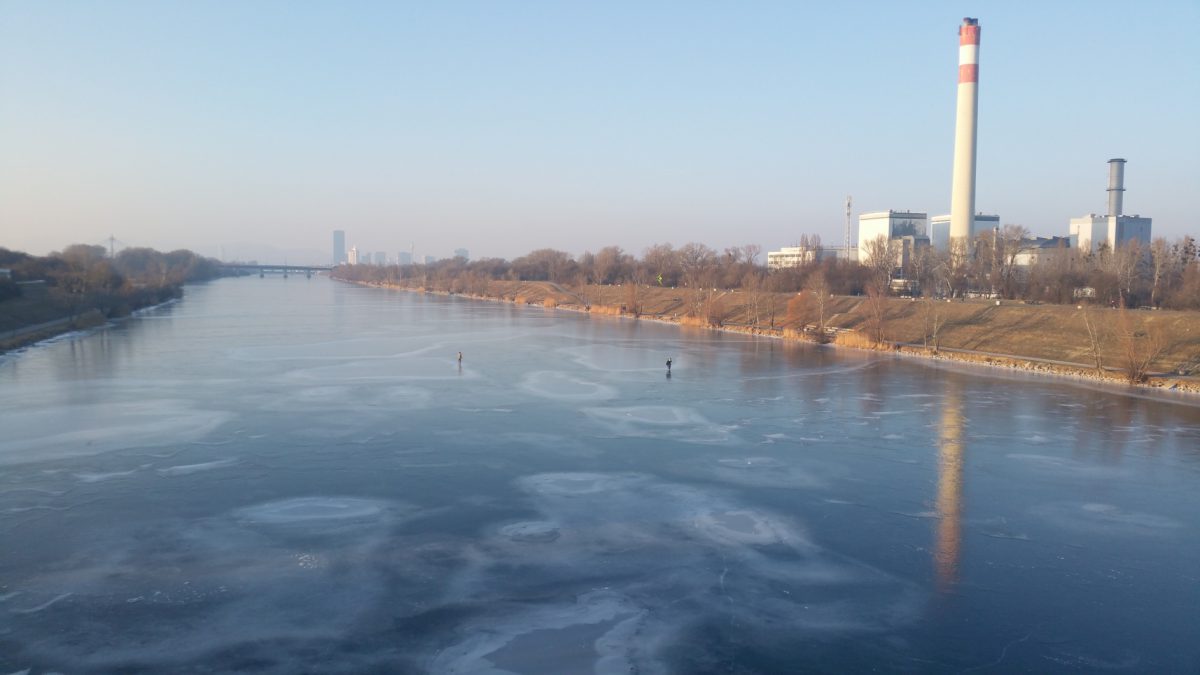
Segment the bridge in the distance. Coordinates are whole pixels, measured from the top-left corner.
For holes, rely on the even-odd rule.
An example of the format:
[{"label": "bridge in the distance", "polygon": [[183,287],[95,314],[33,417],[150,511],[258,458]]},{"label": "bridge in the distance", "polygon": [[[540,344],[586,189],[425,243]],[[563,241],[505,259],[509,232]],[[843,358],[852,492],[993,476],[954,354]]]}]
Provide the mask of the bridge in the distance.
[{"label": "bridge in the distance", "polygon": [[220,263],[220,267],[227,272],[237,274],[250,274],[257,273],[261,278],[267,274],[282,274],[285,278],[292,274],[302,274],[309,278],[315,273],[332,271],[333,266],[312,266],[277,264],[243,263]]}]

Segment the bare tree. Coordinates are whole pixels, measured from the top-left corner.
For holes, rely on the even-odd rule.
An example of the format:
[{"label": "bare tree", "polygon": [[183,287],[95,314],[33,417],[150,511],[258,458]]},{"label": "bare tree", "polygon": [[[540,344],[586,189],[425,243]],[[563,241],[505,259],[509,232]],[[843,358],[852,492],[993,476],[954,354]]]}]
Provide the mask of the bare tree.
[{"label": "bare tree", "polygon": [[679,258],[678,254],[669,243],[652,245],[644,251],[642,261],[647,270],[652,281],[660,286],[675,286],[679,268]]},{"label": "bare tree", "polygon": [[1116,277],[1118,294],[1122,306],[1127,306],[1131,299],[1134,281],[1144,258],[1143,246],[1136,240],[1130,240],[1117,247],[1112,253],[1109,263],[1112,273]]},{"label": "bare tree", "polygon": [[867,296],[868,320],[867,325],[870,337],[876,345],[882,345],[885,341],[886,334],[885,325],[887,296],[883,290],[872,284],[867,287]]},{"label": "bare tree", "polygon": [[1172,248],[1163,237],[1153,239],[1150,245],[1151,273],[1151,304],[1156,307],[1160,306],[1162,298],[1164,283],[1168,281],[1173,259],[1173,253]]},{"label": "bare tree", "polygon": [[1148,378],[1151,365],[1165,350],[1161,335],[1148,326],[1143,330],[1139,330],[1135,327],[1127,309],[1123,305],[1117,309],[1117,339],[1122,360],[1122,369],[1128,381],[1132,384],[1144,383]]},{"label": "bare tree", "polygon": [[1010,299],[1017,297],[1018,291],[1016,281],[1017,262],[1021,255],[1032,249],[1029,230],[1022,225],[1006,224],[1001,229],[997,238],[998,254],[997,259],[999,267],[998,271],[1000,291],[1003,296]]},{"label": "bare tree", "polygon": [[627,257],[621,248],[617,246],[609,246],[602,249],[595,255],[594,264],[594,277],[599,284],[612,284],[618,281],[622,273]]},{"label": "bare tree", "polygon": [[940,331],[945,323],[945,317],[941,311],[941,304],[935,300],[934,293],[928,292],[923,297],[925,330],[924,341],[925,348],[936,354],[939,350],[940,344]]},{"label": "bare tree", "polygon": [[716,252],[701,243],[691,242],[678,249],[678,257],[684,285],[692,290],[692,316],[700,316],[704,315],[704,306],[711,293],[712,286],[710,276],[716,264]]},{"label": "bare tree", "polygon": [[1080,311],[1084,324],[1089,343],[1089,349],[1098,375],[1103,375],[1104,370],[1101,345],[1102,343],[1102,337],[1100,329],[1089,305],[1084,304],[1079,306]]},{"label": "bare tree", "polygon": [[749,321],[752,325],[758,325],[760,321],[762,305],[765,293],[763,273],[757,269],[751,269],[743,278],[741,286],[746,291],[748,299]]},{"label": "bare tree", "polygon": [[826,342],[825,314],[827,306],[830,299],[831,291],[827,276],[822,269],[818,268],[808,277],[806,285],[812,296],[812,303],[817,315],[817,341]]},{"label": "bare tree", "polygon": [[889,286],[891,277],[895,264],[896,252],[893,242],[885,236],[881,235],[867,242],[866,249],[866,258],[863,262],[870,274],[870,283],[883,294]]}]

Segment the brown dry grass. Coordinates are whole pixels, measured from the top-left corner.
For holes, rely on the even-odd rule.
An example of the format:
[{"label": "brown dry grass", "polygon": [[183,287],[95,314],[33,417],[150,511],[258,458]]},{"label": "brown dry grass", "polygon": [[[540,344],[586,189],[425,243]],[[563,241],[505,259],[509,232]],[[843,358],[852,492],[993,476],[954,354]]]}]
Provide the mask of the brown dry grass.
[{"label": "brown dry grass", "polygon": [[[866,297],[835,296],[825,305],[826,325],[836,331],[835,344],[863,348],[892,348],[894,343],[923,346],[932,322],[939,326],[937,337],[940,349],[985,351],[978,358],[1001,355],[1017,359],[1060,361],[1093,369],[1094,361],[1082,311],[1073,306],[1027,304],[1005,301],[998,305],[990,300],[943,302],[886,298],[881,309],[887,344],[878,346],[869,338],[872,316]],[[1178,372],[1200,376],[1200,311],[1129,311],[1120,330],[1118,310],[1097,307],[1088,310],[1099,328],[1099,345],[1105,365],[1119,366],[1123,358],[1121,334],[1149,335],[1163,347],[1150,366],[1152,373]],[[491,281],[487,296],[525,304],[584,310],[583,298],[593,299],[588,309],[593,314],[635,316],[628,306],[621,303],[633,295],[628,288],[590,286],[573,290],[547,282]],[[803,339],[805,316],[798,316],[795,293],[762,293],[759,301],[759,323],[753,323],[751,293],[725,290],[714,297],[721,323],[727,329]],[[636,293],[639,316],[697,326],[711,326],[711,317],[687,316],[691,290],[641,285]]]}]

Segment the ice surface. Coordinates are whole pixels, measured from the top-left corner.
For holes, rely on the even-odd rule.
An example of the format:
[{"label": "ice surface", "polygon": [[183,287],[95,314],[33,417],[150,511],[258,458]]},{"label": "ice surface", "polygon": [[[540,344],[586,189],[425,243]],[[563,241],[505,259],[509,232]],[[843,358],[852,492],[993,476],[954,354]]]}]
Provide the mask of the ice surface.
[{"label": "ice surface", "polygon": [[636,407],[585,408],[584,413],[597,422],[605,426],[610,434],[620,436],[659,438],[692,443],[725,443],[731,440],[731,427],[714,424],[694,409],[682,406],[634,406]]},{"label": "ice surface", "polygon": [[253,506],[238,510],[235,515],[244,522],[274,524],[293,524],[320,521],[377,518],[385,507],[376,501],[352,498],[304,497]]},{"label": "ice surface", "polygon": [[1183,527],[1183,523],[1175,519],[1151,513],[1124,510],[1114,505],[1099,503],[1059,503],[1041,504],[1030,508],[1030,512],[1043,520],[1059,527],[1078,532],[1124,536],[1166,536],[1174,534]]},{"label": "ice surface", "polygon": [[566,373],[555,371],[538,371],[525,376],[520,386],[525,391],[536,396],[557,400],[580,401],[598,401],[607,400],[617,397],[617,390],[613,387]]},{"label": "ice surface", "polygon": [[121,449],[158,445],[168,439],[172,442],[186,442],[202,438],[233,417],[229,412],[196,409],[183,400],[149,400],[143,402],[80,406],[63,406],[42,410],[29,410],[6,418],[4,426],[5,432],[0,441],[0,466],[95,455]]},{"label": "ice surface", "polygon": [[[919,362],[627,321],[310,281],[256,279],[205,283],[153,319],[24,352],[0,365],[0,672],[731,672],[959,672],[989,664],[1012,671],[1122,667],[1147,672],[1189,672],[1200,557],[1195,521],[1200,411],[1107,392],[931,369]],[[677,357],[676,377],[664,379],[665,357]]]},{"label": "ice surface", "polygon": [[200,472],[214,470],[233,466],[239,463],[238,458],[232,457],[213,461],[186,465],[179,465],[157,469],[158,475],[166,477],[185,476]]}]

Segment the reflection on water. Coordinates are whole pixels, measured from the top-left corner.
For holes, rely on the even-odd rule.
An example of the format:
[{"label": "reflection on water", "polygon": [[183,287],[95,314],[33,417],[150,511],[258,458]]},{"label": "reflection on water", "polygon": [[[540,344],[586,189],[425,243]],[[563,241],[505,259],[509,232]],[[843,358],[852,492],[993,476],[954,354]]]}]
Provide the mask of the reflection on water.
[{"label": "reflection on water", "polygon": [[941,406],[940,426],[938,432],[938,473],[936,511],[937,517],[934,563],[939,592],[949,592],[958,581],[962,539],[962,506],[964,446],[964,417],[961,380],[950,378],[946,381],[946,390]]}]

